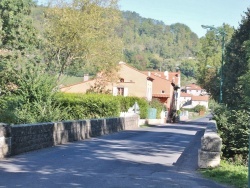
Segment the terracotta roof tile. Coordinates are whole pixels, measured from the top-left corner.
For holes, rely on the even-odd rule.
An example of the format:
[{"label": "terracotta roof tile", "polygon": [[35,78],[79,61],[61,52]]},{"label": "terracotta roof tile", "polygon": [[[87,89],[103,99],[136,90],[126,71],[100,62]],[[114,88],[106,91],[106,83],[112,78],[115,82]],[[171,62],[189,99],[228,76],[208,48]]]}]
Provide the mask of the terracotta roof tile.
[{"label": "terracotta roof tile", "polygon": [[195,101],[208,101],[209,100],[209,96],[207,95],[203,96],[192,96],[192,100]]},{"label": "terracotta roof tile", "polygon": [[195,84],[189,84],[191,85],[187,85],[186,88],[186,89],[191,90],[201,90],[203,89],[199,86]]},{"label": "terracotta roof tile", "polygon": [[155,94],[151,95],[154,97],[158,97],[161,98],[166,97],[167,98],[171,96],[168,94],[164,94],[166,93],[162,94]]},{"label": "terracotta roof tile", "polygon": [[183,97],[192,97],[192,95],[184,92],[181,92],[180,96]]}]

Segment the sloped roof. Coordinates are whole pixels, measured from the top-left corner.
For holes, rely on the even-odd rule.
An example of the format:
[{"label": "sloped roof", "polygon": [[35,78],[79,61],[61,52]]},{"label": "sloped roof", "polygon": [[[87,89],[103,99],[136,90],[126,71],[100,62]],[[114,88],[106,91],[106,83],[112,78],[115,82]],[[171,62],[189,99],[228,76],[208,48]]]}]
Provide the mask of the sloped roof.
[{"label": "sloped roof", "polygon": [[146,74],[142,71],[140,71],[134,67],[127,64],[127,63],[120,61],[122,62],[119,62],[120,67],[122,65],[123,65],[128,67],[136,71],[141,74],[148,76],[148,78],[153,79],[150,75]]},{"label": "sloped roof", "polygon": [[60,89],[69,88],[70,87],[79,85],[85,83],[90,82],[96,79],[90,79],[86,81],[82,81],[78,83],[67,85],[66,86],[62,85],[61,85]]},{"label": "sloped roof", "polygon": [[[172,78],[179,77],[180,73],[181,72],[168,72],[168,80],[172,82],[173,80],[174,79]],[[158,77],[166,79],[166,75],[165,77],[164,72],[156,71],[150,71],[151,75],[158,76]],[[147,72],[145,71],[144,71],[145,73]]]},{"label": "sloped roof", "polygon": [[186,86],[186,89],[191,90],[201,90],[203,89],[199,86],[195,84],[190,84]]},{"label": "sloped roof", "polygon": [[205,96],[192,96],[192,100],[195,101],[208,101],[209,100],[209,96],[207,95],[203,95]]},{"label": "sloped roof", "polygon": [[192,97],[193,95],[183,92],[181,92],[180,95],[180,97]]},{"label": "sloped roof", "polygon": [[167,98],[171,96],[168,94],[162,93],[164,94],[152,94],[153,97],[163,98]]},{"label": "sloped roof", "polygon": [[[150,77],[151,77],[154,79],[153,83],[153,87],[152,96],[155,97],[170,97],[170,89],[172,86],[171,87],[171,82],[168,80],[166,78],[162,72],[154,72],[146,71],[142,71],[144,74],[149,75],[150,73]],[[164,93],[161,92],[164,91]]]}]

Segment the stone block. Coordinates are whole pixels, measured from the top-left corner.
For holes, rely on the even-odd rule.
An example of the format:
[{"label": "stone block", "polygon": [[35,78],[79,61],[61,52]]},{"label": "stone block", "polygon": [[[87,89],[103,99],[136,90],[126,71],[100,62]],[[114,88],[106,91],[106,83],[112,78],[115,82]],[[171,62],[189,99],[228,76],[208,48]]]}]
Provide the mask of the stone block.
[{"label": "stone block", "polygon": [[201,150],[204,151],[215,152],[219,152],[221,151],[222,143],[222,139],[215,133],[208,133],[210,134],[205,134],[201,139]]},{"label": "stone block", "polygon": [[103,135],[103,130],[104,120],[102,119],[91,119],[90,122],[90,126],[91,124],[90,129],[91,127],[90,135],[91,137],[95,137]]},{"label": "stone block", "polygon": [[212,167],[210,168],[216,167],[220,165],[220,156],[221,152],[210,152],[199,150],[198,153],[198,164],[199,168],[208,168]]}]

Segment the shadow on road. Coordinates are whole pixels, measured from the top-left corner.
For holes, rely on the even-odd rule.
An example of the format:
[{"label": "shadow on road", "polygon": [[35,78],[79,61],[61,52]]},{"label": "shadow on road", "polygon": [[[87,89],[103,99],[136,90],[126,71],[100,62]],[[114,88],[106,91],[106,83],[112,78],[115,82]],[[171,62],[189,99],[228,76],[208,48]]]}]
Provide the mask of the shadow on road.
[{"label": "shadow on road", "polygon": [[32,152],[31,152],[0,161],[0,187],[97,187],[222,187],[208,180],[203,179],[196,175],[194,172],[197,167],[197,154],[200,143],[200,139],[204,132],[205,124],[200,123],[184,122],[186,123],[168,125],[154,126],[147,128],[122,132],[91,139],[89,140],[76,142]]}]

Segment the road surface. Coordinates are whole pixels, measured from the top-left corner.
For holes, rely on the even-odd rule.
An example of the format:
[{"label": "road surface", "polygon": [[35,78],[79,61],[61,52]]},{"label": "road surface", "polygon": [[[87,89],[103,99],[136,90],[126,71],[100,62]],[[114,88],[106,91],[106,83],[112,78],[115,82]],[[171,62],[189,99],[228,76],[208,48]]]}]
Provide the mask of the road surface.
[{"label": "road surface", "polygon": [[186,188],[205,187],[222,188],[223,186],[201,177],[196,171],[198,158],[197,153],[200,146],[200,139],[203,134],[208,118],[204,118],[196,121],[177,124],[170,124],[154,126],[147,128],[141,128],[137,130],[126,131],[87,140],[67,144],[31,152],[5,159],[0,161],[0,188],[5,187],[14,187],[37,188],[41,187],[50,188],[64,187],[117,188],[119,187],[124,188],[167,187]]}]

